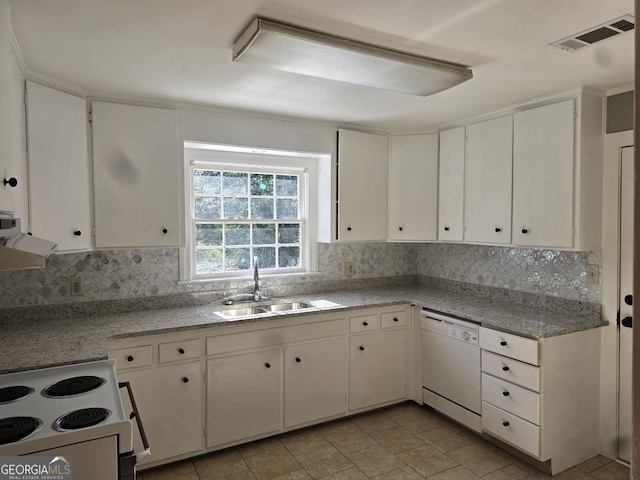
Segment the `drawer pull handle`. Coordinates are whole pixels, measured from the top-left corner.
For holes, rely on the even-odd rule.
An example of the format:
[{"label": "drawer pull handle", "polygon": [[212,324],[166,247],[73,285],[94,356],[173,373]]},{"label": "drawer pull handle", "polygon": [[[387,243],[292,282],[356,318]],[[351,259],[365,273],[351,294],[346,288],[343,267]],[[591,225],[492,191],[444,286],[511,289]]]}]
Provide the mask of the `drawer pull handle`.
[{"label": "drawer pull handle", "polygon": [[399,228],[399,231],[403,231],[403,227],[401,225]]},{"label": "drawer pull handle", "polygon": [[179,348],[178,351],[180,355],[185,354],[185,352],[184,348]]},{"label": "drawer pull handle", "polygon": [[506,390],[502,392],[503,396],[508,397],[510,395],[509,391]]},{"label": "drawer pull handle", "polygon": [[76,230],[73,232],[74,236],[78,236],[78,237],[82,235],[80,234],[82,234],[80,230]]},{"label": "drawer pull handle", "polygon": [[360,346],[359,349],[360,351],[364,351],[365,349],[365,347],[364,346]]},{"label": "drawer pull handle", "polygon": [[399,319],[396,317],[394,317],[393,320],[395,322],[399,322]]},{"label": "drawer pull handle", "polygon": [[130,362],[134,361],[134,357],[131,355],[130,354],[127,358],[127,361]]},{"label": "drawer pull handle", "polygon": [[168,229],[166,228],[162,228],[162,232],[163,234],[167,234],[168,233]]},{"label": "drawer pull handle", "polygon": [[450,229],[450,227],[446,226],[444,227],[444,231],[449,231]]},{"label": "drawer pull handle", "polygon": [[189,378],[187,377],[183,377],[182,379],[183,383],[187,383],[189,382]]},{"label": "drawer pull handle", "polygon": [[499,227],[496,227],[495,230],[496,233],[499,233],[503,230]]},{"label": "drawer pull handle", "polygon": [[350,226],[348,226],[347,229],[347,231],[352,231],[352,227]]},{"label": "drawer pull handle", "polygon": [[296,357],[295,360],[297,363],[301,363],[301,361],[302,361],[300,357]]},{"label": "drawer pull handle", "polygon": [[501,340],[503,341],[500,341],[500,345],[502,346],[506,346],[507,344],[507,342],[505,340]]},{"label": "drawer pull handle", "polygon": [[502,424],[504,427],[508,427],[510,425],[509,421],[506,421],[506,420],[502,422]]},{"label": "drawer pull handle", "polygon": [[363,324],[363,326],[368,326],[369,325],[367,321],[364,321]]},{"label": "drawer pull handle", "polygon": [[509,371],[509,367],[505,365],[502,367],[502,370],[506,372],[507,371]]},{"label": "drawer pull handle", "polygon": [[267,368],[271,368],[271,364],[267,362],[266,364],[265,362],[265,367]]},{"label": "drawer pull handle", "polygon": [[522,234],[528,234],[528,229],[524,228],[521,230]]}]

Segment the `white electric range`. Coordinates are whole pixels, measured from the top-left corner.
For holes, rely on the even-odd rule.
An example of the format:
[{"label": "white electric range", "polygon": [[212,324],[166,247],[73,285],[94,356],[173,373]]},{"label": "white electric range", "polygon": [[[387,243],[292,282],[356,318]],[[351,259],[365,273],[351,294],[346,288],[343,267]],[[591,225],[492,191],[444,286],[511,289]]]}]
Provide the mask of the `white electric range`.
[{"label": "white electric range", "polygon": [[[127,480],[135,478],[135,463],[148,453],[148,449],[137,457],[132,450],[132,422],[125,413],[120,395],[120,388],[126,388],[131,396],[128,384],[119,385],[115,374],[115,360],[97,361],[0,375],[0,457],[29,455],[46,456],[63,456],[71,459],[73,479]],[[131,418],[140,418],[135,411]]]}]

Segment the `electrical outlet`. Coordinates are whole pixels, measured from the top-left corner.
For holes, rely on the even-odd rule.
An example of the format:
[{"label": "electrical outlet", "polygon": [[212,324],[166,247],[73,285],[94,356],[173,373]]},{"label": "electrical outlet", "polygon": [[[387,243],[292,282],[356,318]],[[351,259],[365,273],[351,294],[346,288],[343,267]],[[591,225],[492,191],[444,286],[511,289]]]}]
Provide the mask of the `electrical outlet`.
[{"label": "electrical outlet", "polygon": [[349,277],[354,275],[355,273],[355,263],[353,262],[343,262],[343,275]]},{"label": "electrical outlet", "polygon": [[600,275],[599,266],[597,265],[596,265],[591,264],[587,265],[587,278],[586,280],[588,284],[599,284],[600,282]]},{"label": "electrical outlet", "polygon": [[74,296],[83,296],[84,294],[83,285],[83,281],[81,277],[77,277],[70,280],[70,287],[71,295]]}]

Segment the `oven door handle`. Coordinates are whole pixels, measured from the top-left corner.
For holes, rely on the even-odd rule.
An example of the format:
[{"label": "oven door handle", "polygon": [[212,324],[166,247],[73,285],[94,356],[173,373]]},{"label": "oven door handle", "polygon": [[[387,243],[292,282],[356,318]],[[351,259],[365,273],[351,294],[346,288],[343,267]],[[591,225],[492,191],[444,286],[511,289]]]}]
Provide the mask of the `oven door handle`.
[{"label": "oven door handle", "polygon": [[144,450],[136,455],[136,463],[140,462],[151,454],[150,448],[139,413],[134,397],[130,384],[130,382],[119,382],[118,384],[119,388],[126,388],[131,404],[132,408],[132,412],[130,415],[130,419],[135,418],[136,422],[140,435],[143,444]]}]

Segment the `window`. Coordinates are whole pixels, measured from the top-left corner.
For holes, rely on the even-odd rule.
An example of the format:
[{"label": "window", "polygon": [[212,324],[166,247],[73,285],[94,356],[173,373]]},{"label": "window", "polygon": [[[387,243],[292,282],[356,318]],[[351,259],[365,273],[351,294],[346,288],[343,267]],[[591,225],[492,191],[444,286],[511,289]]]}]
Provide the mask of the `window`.
[{"label": "window", "polygon": [[312,271],[315,257],[315,229],[309,222],[312,201],[309,194],[310,172],[315,170],[313,159],[292,156],[269,155],[186,148],[185,153],[188,196],[187,246],[182,263],[184,281],[218,278],[249,277],[256,256],[261,274],[280,274]]}]

